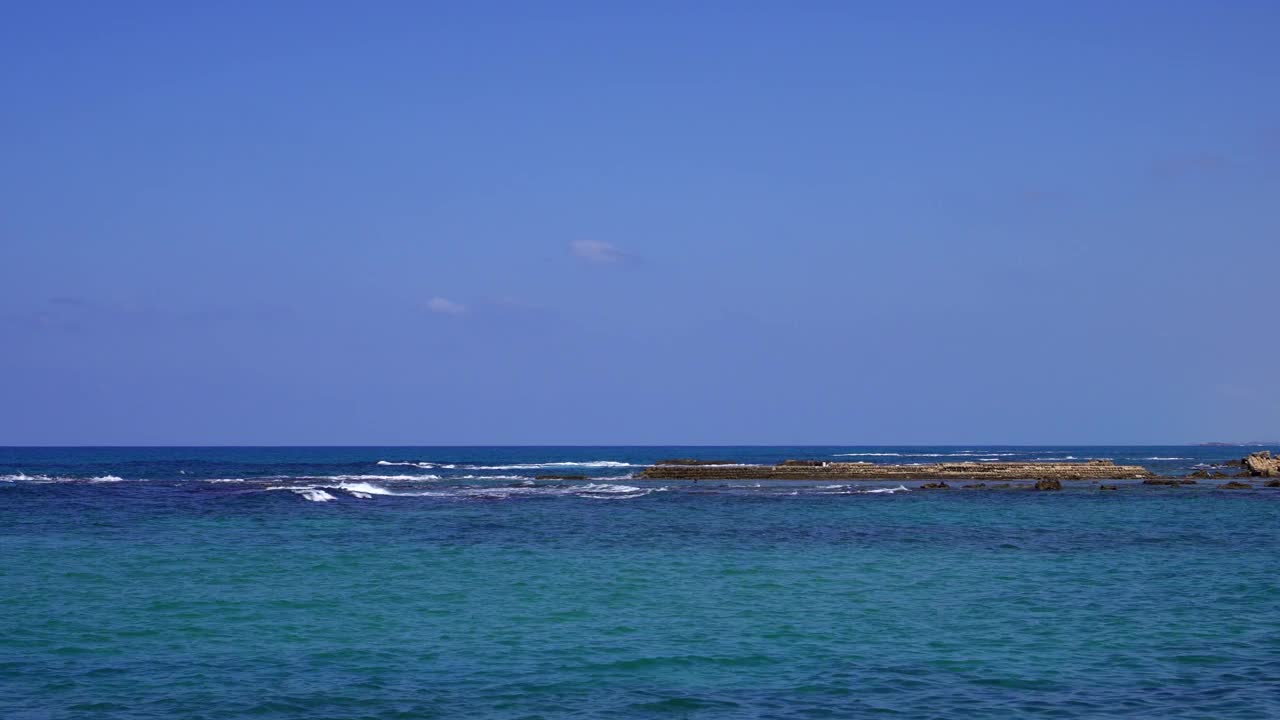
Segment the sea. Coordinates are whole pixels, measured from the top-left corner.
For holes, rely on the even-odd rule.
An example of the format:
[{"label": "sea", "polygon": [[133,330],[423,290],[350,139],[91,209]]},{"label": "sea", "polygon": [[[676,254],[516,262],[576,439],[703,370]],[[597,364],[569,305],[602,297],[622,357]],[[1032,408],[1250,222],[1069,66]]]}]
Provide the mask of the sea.
[{"label": "sea", "polygon": [[1119,479],[1111,492],[1090,481],[1069,482],[1062,492],[921,489],[918,482],[649,481],[631,475],[665,457],[762,464],[791,458],[886,462],[1114,459],[1165,474],[1239,470],[1225,463],[1262,447],[852,447],[330,447],[0,448],[0,718],[7,720],[87,719],[734,718],[1280,718],[1280,489],[1225,490],[1214,479],[1172,488]]}]

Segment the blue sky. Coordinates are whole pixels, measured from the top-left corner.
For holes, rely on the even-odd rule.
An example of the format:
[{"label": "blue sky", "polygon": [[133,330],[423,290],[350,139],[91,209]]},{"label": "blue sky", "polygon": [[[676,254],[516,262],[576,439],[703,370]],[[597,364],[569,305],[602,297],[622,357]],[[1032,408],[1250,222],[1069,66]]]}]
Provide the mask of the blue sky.
[{"label": "blue sky", "polygon": [[1276,280],[1280,267],[1280,6],[1270,2],[876,3],[239,3],[232,7],[123,3],[8,3],[0,12],[0,444],[1004,443],[1183,442],[1280,437]]}]

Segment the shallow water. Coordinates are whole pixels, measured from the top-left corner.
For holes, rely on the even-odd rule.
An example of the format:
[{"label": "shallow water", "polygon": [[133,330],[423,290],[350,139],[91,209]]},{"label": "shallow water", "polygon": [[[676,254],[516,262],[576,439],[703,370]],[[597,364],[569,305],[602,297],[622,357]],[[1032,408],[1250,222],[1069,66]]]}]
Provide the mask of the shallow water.
[{"label": "shallow water", "polygon": [[[1112,493],[1081,482],[1060,493],[919,490],[894,483],[675,483],[624,479],[621,465],[588,465],[586,481],[532,481],[539,469],[475,469],[557,462],[642,464],[657,457],[694,455],[688,448],[466,449],[0,450],[0,544],[0,718],[829,717],[1134,717],[1267,718],[1280,716],[1280,491],[1124,486]],[[1238,449],[1070,448],[1078,457],[1177,457],[1182,470],[1244,454]],[[744,461],[890,449],[747,449],[697,450]],[[468,467],[378,466],[377,460]],[[405,467],[416,479],[386,479]]]}]

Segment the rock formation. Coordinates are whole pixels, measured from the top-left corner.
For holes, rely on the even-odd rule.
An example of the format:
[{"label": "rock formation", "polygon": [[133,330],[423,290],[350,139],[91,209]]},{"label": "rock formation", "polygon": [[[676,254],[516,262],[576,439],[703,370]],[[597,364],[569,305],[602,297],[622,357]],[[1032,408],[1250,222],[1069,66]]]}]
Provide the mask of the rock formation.
[{"label": "rock formation", "polygon": [[1251,476],[1258,477],[1280,477],[1280,457],[1273,457],[1270,451],[1261,451],[1251,454],[1243,460],[1243,464]]}]

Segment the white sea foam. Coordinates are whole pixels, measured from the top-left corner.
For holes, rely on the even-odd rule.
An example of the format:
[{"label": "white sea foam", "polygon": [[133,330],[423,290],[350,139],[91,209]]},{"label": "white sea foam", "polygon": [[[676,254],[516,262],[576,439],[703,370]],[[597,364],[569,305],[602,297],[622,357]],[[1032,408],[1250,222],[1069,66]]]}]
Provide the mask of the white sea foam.
[{"label": "white sea foam", "polygon": [[1193,458],[1179,457],[1147,457],[1143,460],[1154,461],[1166,461],[1189,460]]},{"label": "white sea foam", "polygon": [[644,489],[635,486],[591,483],[580,487],[576,489],[582,492],[599,493],[631,493],[641,491]]},{"label": "white sea foam", "polygon": [[511,487],[479,488],[467,488],[458,490],[458,496],[494,499],[502,499],[519,496],[572,496],[599,499],[603,498],[628,499],[643,496],[656,490],[632,486],[601,483],[589,483],[584,485],[554,486],[523,485]]},{"label": "white sea foam", "polygon": [[820,494],[890,494],[898,492],[909,492],[907,487],[900,485],[895,488],[883,488],[863,489],[853,485],[839,484],[820,486],[816,488]]},{"label": "white sea foam", "polygon": [[325,486],[331,489],[341,490],[348,493],[355,497],[363,499],[369,499],[373,496],[415,497],[438,496],[446,496],[450,493],[437,491],[409,492],[399,492],[364,482],[349,483],[344,482],[336,486]]},{"label": "white sea foam", "polygon": [[91,482],[99,483],[112,482],[120,482],[124,480],[123,478],[113,475],[104,475],[91,478]]},{"label": "white sea foam", "polygon": [[508,470],[565,467],[594,467],[601,468],[624,467],[644,467],[626,462],[607,460],[602,461],[568,461],[541,463],[522,463],[503,465],[478,465],[464,466],[470,470]]},{"label": "white sea foam", "polygon": [[488,465],[464,463],[441,463],[410,461],[400,461],[378,460],[376,464],[382,466],[395,466],[416,467],[424,469],[502,470],[551,468],[564,467],[597,467],[601,468],[616,467],[644,467],[641,465],[613,460],[587,461],[564,461],[537,463],[533,462],[523,462],[495,465]]},{"label": "white sea foam", "polygon": [[977,456],[988,457],[1010,457],[1022,454],[1015,452],[985,452],[973,450],[975,451],[962,451],[950,453],[880,453],[876,452],[854,453],[843,453],[835,454],[836,457],[973,457]]},{"label": "white sea foam", "polygon": [[427,480],[440,480],[442,476],[429,474],[423,475],[411,475],[407,474],[389,475],[367,474],[351,475],[315,476],[305,476],[301,479],[313,480],[360,481],[404,481]]},{"label": "white sea foam", "polygon": [[316,502],[326,502],[336,500],[334,496],[322,489],[316,488],[290,488],[291,491],[309,501]]},{"label": "white sea foam", "polygon": [[50,483],[63,482],[73,482],[76,478],[62,477],[58,477],[46,475],[28,475],[22,472],[14,474],[0,476],[0,481],[11,482]]},{"label": "white sea foam", "polygon": [[354,495],[360,494],[366,497],[374,495],[393,495],[393,492],[384,488],[364,482],[357,482],[355,483],[343,483],[337,486],[338,489],[343,490]]},{"label": "white sea foam", "polygon": [[416,467],[424,469],[431,469],[437,467],[436,464],[428,462],[399,462],[383,460],[380,460],[375,463],[381,466],[401,466]]}]

